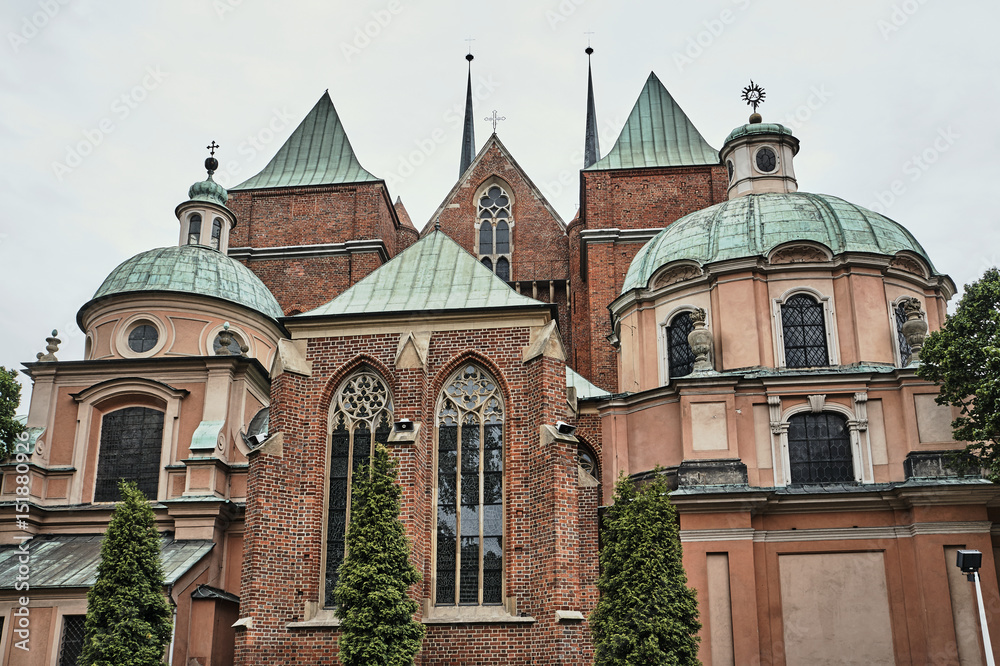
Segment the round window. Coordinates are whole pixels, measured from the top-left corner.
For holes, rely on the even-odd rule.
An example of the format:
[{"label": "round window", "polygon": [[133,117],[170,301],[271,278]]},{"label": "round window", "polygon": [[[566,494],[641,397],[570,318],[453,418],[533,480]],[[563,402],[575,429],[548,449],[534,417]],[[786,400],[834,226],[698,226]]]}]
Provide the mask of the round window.
[{"label": "round window", "polygon": [[775,170],[777,163],[777,157],[774,151],[770,147],[765,147],[756,152],[756,165],[759,171],[766,173],[769,173]]},{"label": "round window", "polygon": [[128,346],[133,352],[140,353],[148,352],[154,348],[158,341],[158,332],[156,328],[149,324],[142,324],[132,329],[128,336]]}]

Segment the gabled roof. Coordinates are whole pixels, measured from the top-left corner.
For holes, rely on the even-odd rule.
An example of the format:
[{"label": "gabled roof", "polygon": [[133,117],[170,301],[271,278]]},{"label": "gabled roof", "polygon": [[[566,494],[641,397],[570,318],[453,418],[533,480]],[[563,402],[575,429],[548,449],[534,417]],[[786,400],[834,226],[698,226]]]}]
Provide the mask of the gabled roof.
[{"label": "gabled roof", "polygon": [[589,171],[628,168],[684,166],[718,164],[720,160],[718,151],[708,144],[657,77],[651,72],[631,112],[615,145],[606,156],[585,170]]},{"label": "gabled roof", "polygon": [[233,191],[280,187],[291,187],[363,182],[380,180],[360,166],[331,99],[327,91],[320,99],[261,172],[229,190]]},{"label": "gabled roof", "polygon": [[548,307],[548,305],[519,294],[450,238],[438,229],[415,243],[328,303],[294,318],[329,315],[351,315],[438,310],[491,309],[514,307]]},{"label": "gabled roof", "polygon": [[[567,228],[566,224],[526,173],[520,166],[506,147],[500,140],[495,132],[482,147],[469,167],[454,185],[432,215],[424,229],[432,229],[435,221],[447,205],[451,203],[465,182],[466,176],[470,176],[482,161],[491,147],[495,146],[504,158],[508,161],[536,198],[546,209],[563,229]],[[511,180],[508,175],[498,174],[503,176],[506,180]]]}]

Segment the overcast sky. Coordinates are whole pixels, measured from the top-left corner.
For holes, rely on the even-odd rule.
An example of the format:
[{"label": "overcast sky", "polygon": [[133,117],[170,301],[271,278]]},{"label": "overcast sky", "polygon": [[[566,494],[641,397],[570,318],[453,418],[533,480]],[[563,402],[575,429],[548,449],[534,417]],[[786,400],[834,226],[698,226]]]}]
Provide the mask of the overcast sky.
[{"label": "overcast sky", "polygon": [[178,242],[174,207],[185,199],[189,184],[204,177],[205,145],[218,141],[222,184],[235,185],[259,171],[328,88],[362,166],[387,181],[392,197],[400,196],[420,228],[457,179],[468,38],[472,39],[477,151],[490,135],[493,108],[505,117],[497,133],[566,222],[576,213],[583,146],[588,36],[596,50],[593,63],[602,155],[611,148],[648,74],[654,70],[711,145],[719,149],[727,133],[749,116],[739,92],[751,79],[765,87],[764,120],[789,125],[802,143],[795,167],[801,190],[835,195],[885,213],[913,231],[939,268],[961,286],[1000,261],[1000,214],[996,205],[1000,57],[995,40],[1000,4],[994,1],[894,0],[715,0],[696,2],[581,0],[521,0],[504,2],[358,1],[171,0],[164,2],[73,0],[4,0],[0,6],[0,178],[0,260],[4,283],[0,291],[0,365],[18,368],[43,348],[49,330],[60,329],[62,361],[82,358],[83,340],[74,316],[114,267],[137,252]]}]

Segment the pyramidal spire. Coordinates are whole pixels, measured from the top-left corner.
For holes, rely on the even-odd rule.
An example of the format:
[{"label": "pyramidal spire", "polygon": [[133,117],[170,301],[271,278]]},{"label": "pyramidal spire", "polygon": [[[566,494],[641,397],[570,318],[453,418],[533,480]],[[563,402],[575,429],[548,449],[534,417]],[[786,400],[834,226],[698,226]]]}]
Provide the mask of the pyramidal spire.
[{"label": "pyramidal spire", "polygon": [[473,161],[475,154],[475,146],[473,116],[473,102],[471,82],[471,63],[474,58],[470,51],[465,57],[469,64],[466,105],[465,112],[459,177],[463,175]]},{"label": "pyramidal spire", "polygon": [[584,168],[590,167],[600,159],[599,141],[597,128],[596,107],[594,97],[590,57],[594,50],[589,46],[584,50],[588,56],[588,87],[585,136],[584,163]]}]

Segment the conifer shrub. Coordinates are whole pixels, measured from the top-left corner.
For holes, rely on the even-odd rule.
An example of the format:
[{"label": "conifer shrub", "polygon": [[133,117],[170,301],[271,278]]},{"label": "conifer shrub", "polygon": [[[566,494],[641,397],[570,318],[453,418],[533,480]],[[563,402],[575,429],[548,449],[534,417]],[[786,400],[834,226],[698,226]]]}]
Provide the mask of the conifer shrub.
[{"label": "conifer shrub", "polygon": [[596,666],[622,666],[638,664],[661,666],[687,666],[700,664],[697,657],[700,625],[695,591],[687,586],[687,578],[682,563],[676,511],[669,499],[669,489],[661,468],[656,468],[652,481],[638,486],[624,474],[620,476],[615,489],[614,501],[605,514],[601,530],[599,601],[589,620],[594,643]]}]

